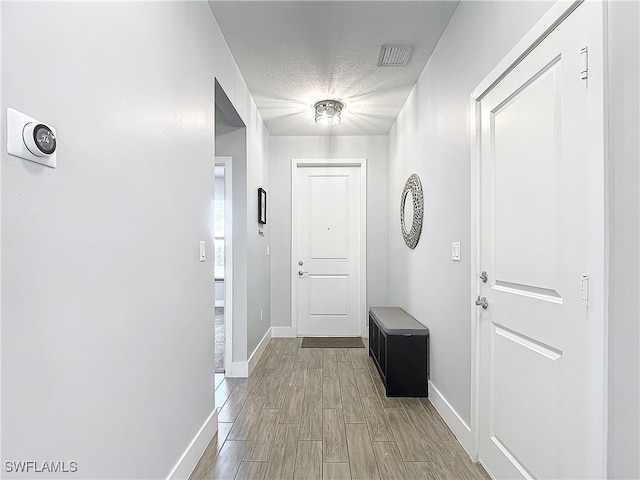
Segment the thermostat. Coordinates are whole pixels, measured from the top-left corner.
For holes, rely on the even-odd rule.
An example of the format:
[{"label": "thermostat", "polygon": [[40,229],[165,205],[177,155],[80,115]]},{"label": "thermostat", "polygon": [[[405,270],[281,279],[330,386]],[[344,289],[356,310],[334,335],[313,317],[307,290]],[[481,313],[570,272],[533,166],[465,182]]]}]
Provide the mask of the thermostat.
[{"label": "thermostat", "polygon": [[56,152],[57,144],[55,128],[41,121],[28,116],[11,108],[7,108],[7,151],[11,155],[44,165],[52,168],[56,168],[57,164]]}]

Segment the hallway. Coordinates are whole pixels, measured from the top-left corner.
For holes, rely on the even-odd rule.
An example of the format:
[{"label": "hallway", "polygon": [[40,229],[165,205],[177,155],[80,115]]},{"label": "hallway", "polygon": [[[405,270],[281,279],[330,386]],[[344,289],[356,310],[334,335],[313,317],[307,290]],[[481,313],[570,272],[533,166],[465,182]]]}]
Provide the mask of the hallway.
[{"label": "hallway", "polygon": [[430,478],[482,479],[489,478],[482,468],[472,462],[439,415],[427,399],[405,398],[386,398],[377,372],[365,349],[300,349],[300,339],[272,339],[250,379],[227,378],[216,390],[216,406],[220,409],[218,433],[211,442],[191,476],[191,480],[210,479],[350,479],[411,479]]},{"label": "hallway", "polygon": [[[1,475],[8,480],[30,478],[44,466],[76,465],[75,479],[352,478],[575,478],[640,479],[640,48],[640,1],[271,1],[216,0],[53,2],[0,1],[2,147],[0,154],[0,401]],[[305,315],[330,305],[333,315],[361,312],[360,324],[372,306],[400,307],[429,329],[429,399],[387,399],[365,350],[302,350],[298,341]],[[324,181],[306,184],[318,199],[308,235],[301,235],[302,199],[296,165],[361,165],[359,223]],[[360,258],[353,271],[323,271],[315,260],[324,246],[337,250],[325,259]],[[336,232],[353,230],[352,243],[335,242]],[[56,151],[48,155],[39,146],[55,138]],[[349,281],[359,274],[357,306]],[[356,193],[339,177],[343,197]],[[214,316],[224,304],[225,328]],[[224,217],[215,211],[224,196]],[[487,467],[473,465],[469,452]],[[225,165],[225,182],[215,172]]]}]

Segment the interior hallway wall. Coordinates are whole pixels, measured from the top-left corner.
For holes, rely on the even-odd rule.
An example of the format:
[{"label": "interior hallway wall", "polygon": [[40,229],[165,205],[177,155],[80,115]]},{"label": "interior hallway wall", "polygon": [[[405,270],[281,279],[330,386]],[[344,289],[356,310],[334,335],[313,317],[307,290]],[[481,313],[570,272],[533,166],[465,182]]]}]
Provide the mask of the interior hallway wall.
[{"label": "interior hallway wall", "polygon": [[[251,356],[270,327],[270,290],[269,279],[270,262],[266,252],[269,241],[270,221],[265,225],[259,225],[257,219],[257,192],[259,187],[265,188],[268,195],[268,218],[272,212],[269,204],[268,175],[268,151],[267,136],[256,138],[254,146],[247,141],[247,128],[240,128],[223,134],[217,137],[216,146],[216,156],[232,156],[233,208],[233,242],[234,246],[233,311],[233,362],[245,362]],[[249,154],[252,149],[262,153]],[[262,161],[250,161],[259,157]],[[264,236],[257,233],[260,228]]]},{"label": "interior hallway wall", "polygon": [[291,327],[291,159],[328,158],[367,158],[367,304],[371,306],[387,304],[387,230],[388,136],[380,136],[273,136],[270,140],[270,182],[272,186],[269,205],[271,229],[271,323],[273,327]]},{"label": "interior hallway wall", "polygon": [[[247,217],[247,143],[246,139],[247,131],[246,127],[230,129],[222,134],[218,134],[221,115],[216,109],[216,156],[232,156],[232,186],[233,234],[232,238],[233,246],[233,270],[232,349],[232,362],[240,362],[247,359]],[[227,375],[233,375],[232,366],[225,366]]]},{"label": "interior hallway wall", "polygon": [[608,456],[608,476],[613,479],[640,478],[640,355],[640,306],[639,302],[640,282],[640,203],[640,135],[640,96],[638,86],[640,82],[640,7],[638,2],[610,1],[608,5],[609,21],[609,147],[610,229],[609,233],[610,253],[609,307],[608,337],[609,341]]},{"label": "interior hallway wall", "polygon": [[[270,154],[269,136],[256,110],[252,110],[247,124],[254,130],[249,134],[247,152],[248,157],[247,172],[247,239],[247,360],[249,360],[270,328],[270,258],[267,253],[272,227],[269,217],[274,212],[269,203],[271,193],[270,182]],[[258,224],[258,188],[266,189],[267,195],[267,225]]]},{"label": "interior hallway wall", "polygon": [[[2,462],[24,460],[77,461],[78,478],[165,478],[214,409],[213,388],[213,314],[214,76],[219,81],[247,125],[249,188],[266,181],[268,134],[210,10],[206,2],[2,2],[2,119],[9,106],[52,124],[58,130],[58,168],[53,170],[9,156],[2,147]],[[263,265],[249,272],[261,286],[268,285],[269,275]],[[198,241],[206,240],[207,262],[198,262]],[[44,64],[30,59],[43,50],[52,57]],[[269,301],[248,293],[251,308]]]},{"label": "interior hallway wall", "polygon": [[[430,328],[430,379],[468,428],[470,422],[471,389],[470,271],[469,258],[471,245],[470,218],[470,165],[471,151],[469,113],[471,92],[515,45],[550,7],[551,2],[463,2],[458,7],[400,114],[390,133],[389,204],[388,236],[389,240],[389,303],[401,307]],[[421,238],[415,250],[408,249],[398,233],[399,215],[399,197],[407,177],[414,172],[419,175],[423,185],[425,214]],[[461,241],[461,262],[451,261],[451,242]]]}]

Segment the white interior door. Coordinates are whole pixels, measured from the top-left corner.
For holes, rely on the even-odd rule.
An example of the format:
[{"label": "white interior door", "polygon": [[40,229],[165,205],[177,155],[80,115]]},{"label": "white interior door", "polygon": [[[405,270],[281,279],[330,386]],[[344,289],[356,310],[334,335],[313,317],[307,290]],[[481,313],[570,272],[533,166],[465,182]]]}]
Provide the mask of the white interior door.
[{"label": "white interior door", "polygon": [[299,167],[297,173],[297,218],[294,225],[297,229],[297,249],[296,272],[293,281],[297,283],[297,304],[298,336],[359,336],[361,332],[361,287],[360,268],[362,232],[361,227],[361,168],[351,166],[327,167]]},{"label": "white interior door", "polygon": [[[603,228],[602,85],[602,4],[584,2],[484,96],[480,104],[480,268],[488,273],[488,281],[480,284],[480,295],[487,298],[488,308],[480,312],[480,425],[479,458],[495,478],[591,478],[603,475],[603,319],[597,298],[602,296]],[[589,79],[582,79],[583,47],[588,47]],[[583,274],[590,275],[592,299],[587,302]]]}]

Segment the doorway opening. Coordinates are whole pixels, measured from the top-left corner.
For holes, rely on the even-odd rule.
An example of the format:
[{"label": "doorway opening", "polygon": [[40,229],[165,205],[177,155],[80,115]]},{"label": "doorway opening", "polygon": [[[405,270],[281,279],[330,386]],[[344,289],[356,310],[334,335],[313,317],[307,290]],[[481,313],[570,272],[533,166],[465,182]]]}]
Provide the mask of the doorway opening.
[{"label": "doorway opening", "polygon": [[225,165],[216,159],[215,172],[214,220],[214,249],[215,253],[214,264],[215,290],[215,374],[224,374],[225,370],[225,285],[225,173]]},{"label": "doorway opening", "polygon": [[232,213],[233,209],[232,190],[232,157],[216,157],[215,162],[214,230],[214,244],[215,254],[214,265],[215,287],[215,362],[216,384],[223,376],[230,376],[232,360],[231,352],[233,327],[232,315],[233,307],[233,297],[232,293],[233,285],[233,220]]},{"label": "doorway opening", "polygon": [[235,377],[233,365],[233,346],[246,343],[246,336],[235,322],[234,311],[241,311],[241,306],[234,309],[236,299],[243,299],[243,291],[246,287],[246,280],[243,276],[242,259],[234,264],[234,250],[236,246],[242,252],[246,235],[246,228],[242,229],[246,206],[242,198],[246,196],[246,128],[237,111],[216,79],[215,84],[215,176],[213,212],[214,216],[214,236],[215,258],[214,273],[215,281],[214,342],[215,346],[214,355],[216,378],[216,385],[225,377]]}]

